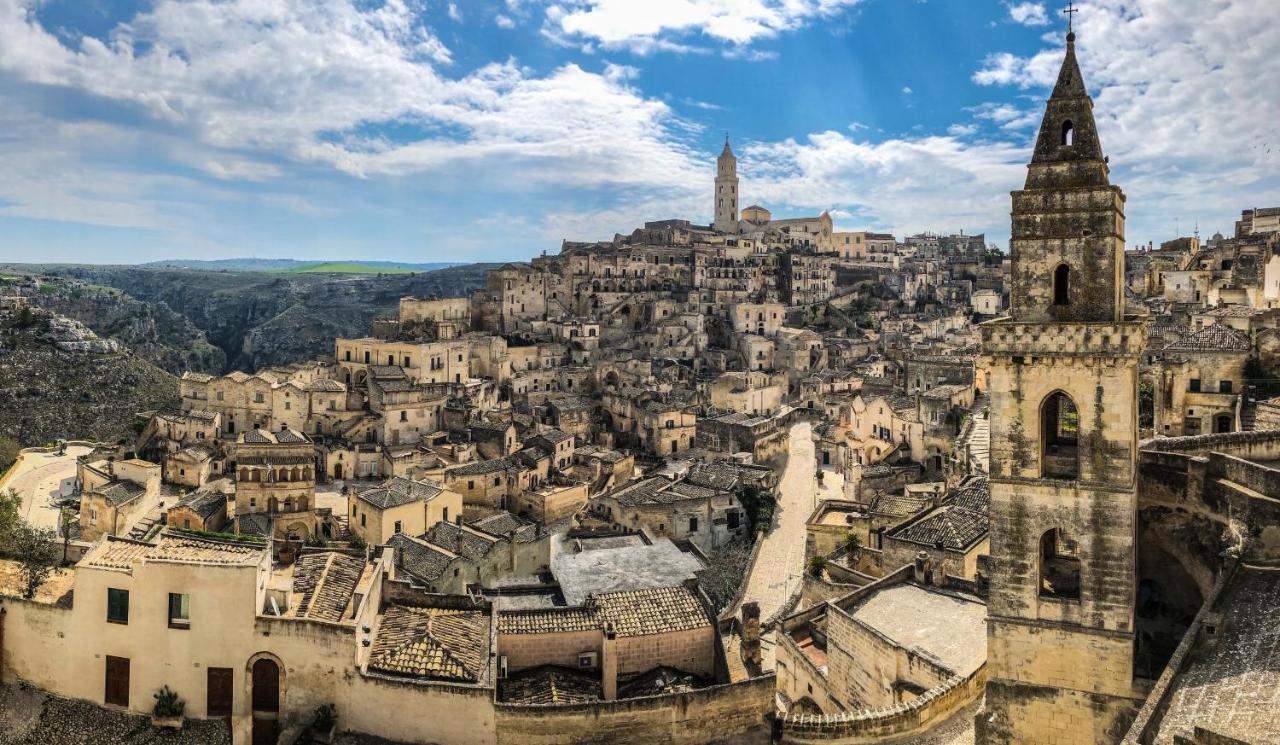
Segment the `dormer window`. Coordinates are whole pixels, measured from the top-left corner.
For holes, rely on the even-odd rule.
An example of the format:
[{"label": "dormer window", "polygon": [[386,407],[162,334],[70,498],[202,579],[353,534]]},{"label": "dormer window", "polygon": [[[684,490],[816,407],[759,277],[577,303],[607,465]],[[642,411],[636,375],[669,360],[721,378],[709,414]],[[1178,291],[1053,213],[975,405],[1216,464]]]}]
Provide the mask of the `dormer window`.
[{"label": "dormer window", "polygon": [[1060,144],[1064,146],[1073,146],[1074,142],[1074,130],[1072,120],[1065,120],[1062,125],[1061,140]]}]

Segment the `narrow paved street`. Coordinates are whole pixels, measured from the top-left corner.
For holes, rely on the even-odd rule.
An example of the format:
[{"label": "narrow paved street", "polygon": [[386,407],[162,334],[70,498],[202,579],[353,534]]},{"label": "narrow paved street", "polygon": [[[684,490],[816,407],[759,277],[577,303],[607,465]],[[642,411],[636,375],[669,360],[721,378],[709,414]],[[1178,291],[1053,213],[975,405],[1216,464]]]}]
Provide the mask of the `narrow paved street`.
[{"label": "narrow paved street", "polygon": [[777,613],[800,584],[803,570],[805,539],[805,521],[814,509],[817,491],[815,450],[811,435],[811,423],[803,422],[792,426],[790,431],[789,454],[777,491],[778,497],[772,529],[761,539],[762,545],[747,581],[743,602],[755,601],[759,604],[761,621],[766,621]]},{"label": "narrow paved street", "polygon": [[50,499],[61,493],[71,494],[76,475],[76,457],[91,452],[91,448],[83,446],[68,447],[64,455],[37,453],[24,454],[21,461],[14,469],[7,480],[0,488],[6,490],[13,489],[23,498],[22,516],[25,521],[38,527],[57,528],[59,511],[50,506]]}]

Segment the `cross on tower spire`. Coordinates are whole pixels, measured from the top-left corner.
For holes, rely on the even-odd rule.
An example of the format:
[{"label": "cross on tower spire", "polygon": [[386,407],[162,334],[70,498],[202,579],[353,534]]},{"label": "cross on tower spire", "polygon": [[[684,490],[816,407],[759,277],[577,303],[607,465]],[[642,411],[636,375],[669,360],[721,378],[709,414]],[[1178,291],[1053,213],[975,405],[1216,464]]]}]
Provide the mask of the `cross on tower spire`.
[{"label": "cross on tower spire", "polygon": [[1068,16],[1068,30],[1069,34],[1073,34],[1073,20],[1074,14],[1078,13],[1079,9],[1075,7],[1073,2],[1068,2],[1067,8],[1062,11],[1062,13]]}]

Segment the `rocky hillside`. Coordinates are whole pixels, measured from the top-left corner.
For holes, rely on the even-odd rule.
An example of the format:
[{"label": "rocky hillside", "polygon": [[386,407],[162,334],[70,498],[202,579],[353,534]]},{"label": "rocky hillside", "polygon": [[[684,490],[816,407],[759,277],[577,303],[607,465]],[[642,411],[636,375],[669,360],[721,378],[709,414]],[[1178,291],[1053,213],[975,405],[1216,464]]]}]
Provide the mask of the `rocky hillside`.
[{"label": "rocky hillside", "polygon": [[178,378],[138,356],[115,340],[101,337],[77,321],[39,307],[26,307],[26,302],[0,293],[0,435],[15,437],[24,446],[43,444],[62,437],[116,442],[134,437],[135,413],[162,408],[178,406]]},{"label": "rocky hillside", "polygon": [[[332,352],[334,336],[366,336],[375,317],[395,314],[401,296],[466,296],[483,286],[485,273],[492,265],[473,264],[420,273],[366,275],[217,271],[111,266],[26,266],[22,270],[43,272],[46,276],[76,279],[92,285],[116,288],[145,305],[156,306],[156,319],[179,313],[226,357],[221,370],[192,366],[207,372],[223,372],[235,369],[250,371],[266,366],[295,362]],[[211,364],[214,360],[196,351],[195,357]]]},{"label": "rocky hillside", "polygon": [[175,374],[188,370],[220,374],[226,367],[226,355],[222,350],[209,343],[204,333],[185,317],[165,304],[141,302],[120,290],[65,277],[47,275],[39,277],[0,276],[0,294],[22,294],[32,307],[45,309],[83,323],[99,336],[119,342],[139,357]]}]

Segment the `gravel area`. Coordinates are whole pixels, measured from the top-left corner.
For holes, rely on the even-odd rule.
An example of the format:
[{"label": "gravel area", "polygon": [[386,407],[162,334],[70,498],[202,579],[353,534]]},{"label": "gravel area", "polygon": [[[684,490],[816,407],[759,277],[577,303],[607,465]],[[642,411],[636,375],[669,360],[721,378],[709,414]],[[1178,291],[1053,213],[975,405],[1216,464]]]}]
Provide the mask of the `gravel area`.
[{"label": "gravel area", "polygon": [[16,685],[0,685],[0,745],[96,745],[102,743],[117,745],[231,745],[230,732],[223,721],[187,720],[182,730],[177,732],[163,731],[153,728],[148,717],[103,708],[88,702],[59,698],[38,690]]}]

